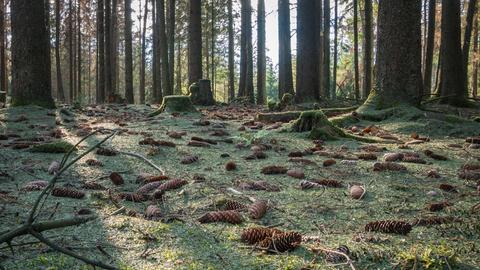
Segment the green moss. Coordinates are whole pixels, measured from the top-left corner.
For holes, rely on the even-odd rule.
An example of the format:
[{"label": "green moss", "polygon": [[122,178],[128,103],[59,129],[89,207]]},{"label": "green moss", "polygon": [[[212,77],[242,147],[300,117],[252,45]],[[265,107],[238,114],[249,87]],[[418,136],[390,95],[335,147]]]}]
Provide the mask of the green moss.
[{"label": "green moss", "polygon": [[158,115],[163,112],[167,112],[172,113],[177,112],[196,113],[198,112],[192,103],[192,102],[189,96],[177,95],[174,95],[170,96],[165,96],[162,103],[161,107],[155,112],[149,115],[152,117]]},{"label": "green moss", "polygon": [[47,101],[43,100],[25,100],[13,99],[12,97],[11,104],[9,104],[13,107],[25,106],[32,105],[40,106],[40,107],[48,109],[55,109],[56,107],[54,101],[52,100]]},{"label": "green moss", "polygon": [[440,245],[434,245],[423,247],[413,247],[406,251],[403,251],[399,253],[398,257],[400,264],[401,269],[436,269],[434,270],[452,269],[456,267],[457,261],[457,257],[456,252],[452,248],[445,245],[444,243]]},{"label": "green moss", "polygon": [[49,143],[41,144],[33,146],[30,150],[31,152],[48,153],[66,153],[72,149],[75,146],[70,143],[65,141],[57,141]]}]

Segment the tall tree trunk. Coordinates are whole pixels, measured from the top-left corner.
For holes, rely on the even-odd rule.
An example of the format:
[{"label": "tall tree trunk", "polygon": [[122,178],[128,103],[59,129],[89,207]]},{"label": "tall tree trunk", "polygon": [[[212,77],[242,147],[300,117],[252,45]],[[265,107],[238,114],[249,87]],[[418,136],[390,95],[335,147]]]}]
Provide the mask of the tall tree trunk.
[{"label": "tall tree trunk", "polygon": [[257,19],[258,34],[257,35],[258,40],[257,43],[257,53],[258,51],[257,60],[257,104],[261,105],[265,104],[266,78],[266,34],[265,25],[266,21],[265,14],[265,0],[258,0]]},{"label": "tall tree trunk", "polygon": [[74,83],[75,85],[74,78],[74,58],[73,37],[74,33],[73,32],[73,1],[69,0],[68,22],[68,31],[67,35],[68,35],[69,66],[69,99],[70,103],[73,103],[74,99]]},{"label": "tall tree trunk", "polygon": [[400,1],[396,0],[383,0],[379,2],[377,58],[376,71],[377,75],[376,86],[371,92],[366,104],[373,106],[373,109],[384,109],[402,104],[418,105],[420,101],[418,94],[423,86],[421,68],[422,49],[421,44],[421,0]]},{"label": "tall tree trunk", "polygon": [[478,89],[478,76],[479,54],[479,33],[478,22],[479,24],[478,15],[478,11],[475,15],[473,26],[474,39],[473,50],[473,59],[472,64],[473,68],[472,73],[472,95],[475,99],[477,97]]},{"label": "tall tree trunk", "polygon": [[168,54],[170,83],[172,90],[174,87],[175,61],[175,40],[176,18],[176,0],[169,0],[168,9],[168,21],[167,25],[168,31],[167,29],[168,47]]},{"label": "tall tree trunk", "polygon": [[6,51],[5,46],[6,48],[5,21],[5,4],[4,0],[0,0],[0,92],[5,92],[2,94],[0,94],[0,102],[4,103],[5,105],[6,101],[6,98],[8,90],[7,83],[7,74],[6,55]]},{"label": "tall tree trunk", "polygon": [[[112,69],[111,67],[112,75],[112,89],[111,93],[113,99],[116,94],[118,90],[117,86],[118,80],[118,67],[119,69],[118,60],[118,45],[119,41],[117,25],[118,25],[118,18],[117,14],[118,8],[118,0],[112,0],[111,10],[110,25],[111,42],[110,46],[111,54],[111,61]],[[117,100],[112,100],[115,101]]]},{"label": "tall tree trunk", "polygon": [[373,23],[372,0],[365,0],[365,9],[364,14],[365,20],[363,32],[364,38],[364,44],[363,48],[364,52],[363,61],[363,68],[364,72],[363,77],[363,87],[362,92],[364,98],[368,97],[370,92],[372,89],[372,65],[373,43]]},{"label": "tall tree trunk", "polygon": [[334,22],[334,55],[333,76],[333,81],[331,97],[332,99],[336,99],[337,78],[338,57],[338,22],[339,18],[338,17],[338,0],[335,0],[335,4],[334,11],[335,15]]},{"label": "tall tree trunk", "polygon": [[165,9],[165,0],[158,0],[157,3],[158,4],[157,15],[159,27],[160,50],[161,62],[162,74],[161,72],[162,84],[163,88],[162,89],[162,93],[164,96],[173,95],[173,89],[171,83],[169,59],[168,54],[169,54],[168,49],[168,42],[166,32]]},{"label": "tall tree trunk", "polygon": [[317,43],[319,36],[311,33],[318,33],[317,8],[318,7],[315,1],[307,0],[298,0],[297,5],[297,39],[296,90],[297,88],[295,99],[297,103],[307,102],[311,102],[319,100],[319,81],[318,70],[320,65],[319,60]]},{"label": "tall tree trunk", "polygon": [[251,13],[252,13],[251,0],[241,0],[241,45],[240,68],[239,97],[246,97],[251,104],[255,102],[254,94],[253,77],[253,61],[252,38]]},{"label": "tall tree trunk", "polygon": [[327,98],[331,97],[331,82],[330,59],[331,54],[330,37],[330,18],[331,20],[330,11],[330,0],[324,0],[324,5],[323,9],[324,13],[324,33],[323,37],[324,43],[324,47],[323,70],[323,78],[322,78],[324,85],[323,84],[325,96]]},{"label": "tall tree trunk", "polygon": [[112,61],[112,45],[111,12],[112,8],[111,7],[111,0],[105,0],[104,18],[105,40],[105,50],[104,48],[105,54],[105,95],[108,103],[110,102],[113,94],[112,75],[113,77],[112,68],[113,70]]},{"label": "tall tree trunk", "polygon": [[106,80],[105,76],[106,72],[105,67],[105,32],[104,13],[105,9],[104,0],[98,0],[97,7],[97,40],[98,62],[98,72],[97,70],[98,77],[97,86],[96,101],[100,104],[105,102],[106,91]]},{"label": "tall tree trunk", "polygon": [[189,71],[188,69],[189,77],[189,85],[199,81],[202,77],[202,35],[201,12],[201,0],[189,0],[189,15],[188,38],[188,61]]},{"label": "tall tree trunk", "polygon": [[132,39],[132,35],[131,0],[124,0],[125,6],[125,96],[127,103],[131,104],[134,103],[133,82],[133,56]]},{"label": "tall tree trunk", "polygon": [[12,106],[19,106],[32,104],[50,108],[54,107],[54,102],[51,93],[50,47],[49,44],[49,36],[46,25],[46,18],[44,1],[19,0],[11,1],[11,17],[12,39],[11,49],[12,55]]},{"label": "tall tree trunk", "polygon": [[436,0],[429,0],[428,24],[428,34],[426,48],[425,58],[424,81],[424,91],[425,91],[424,95],[430,95],[432,92],[432,70],[434,53],[435,39],[436,17]]},{"label": "tall tree trunk", "polygon": [[182,70],[183,72],[182,67],[183,63],[182,62],[182,50],[181,42],[177,42],[176,44],[177,48],[177,57],[176,55],[177,62],[176,81],[176,86],[175,91],[177,95],[181,95],[182,93]]},{"label": "tall tree trunk", "polygon": [[360,98],[360,81],[359,60],[359,52],[358,31],[358,0],[354,0],[353,3],[354,15],[353,19],[354,37],[354,68],[355,74],[354,91],[355,99],[358,101]]},{"label": "tall tree trunk", "polygon": [[78,0],[77,21],[77,83],[77,88],[76,86],[77,92],[77,99],[81,101],[82,95],[82,35],[81,28],[82,24],[81,15],[82,17],[81,10],[81,5],[80,0]]},{"label": "tall tree trunk", "polygon": [[216,32],[215,25],[216,21],[215,4],[216,6],[215,0],[212,0],[211,7],[211,75],[211,83],[212,91],[214,99],[216,98],[216,73],[215,75],[216,69],[215,53],[216,41]]},{"label": "tall tree trunk", "polygon": [[228,72],[228,82],[229,80],[228,89],[228,97],[230,102],[234,100],[235,96],[235,51],[233,21],[233,13],[232,0],[228,0],[227,6],[228,10]]},{"label": "tall tree trunk", "polygon": [[146,85],[145,81],[146,71],[146,36],[148,12],[148,0],[145,0],[144,12],[143,17],[143,26],[141,40],[141,52],[140,73],[140,77],[139,96],[139,100],[140,104],[144,104],[145,102],[145,91]]},{"label": "tall tree trunk", "polygon": [[[56,71],[56,77],[57,93],[57,97],[59,101],[64,102],[65,101],[65,97],[64,93],[62,75],[61,63],[60,52],[60,45],[61,17],[61,9],[60,0],[55,0],[55,49]],[[1,37],[0,38],[0,40],[4,40]]]},{"label": "tall tree trunk", "polygon": [[460,6],[460,0],[442,0],[442,20],[441,51],[442,58],[441,69],[441,78],[440,93],[442,97],[442,102],[453,105],[464,106],[466,99],[466,93],[464,81],[463,63],[461,43],[461,29]]},{"label": "tall tree trunk", "polygon": [[471,39],[473,24],[474,16],[476,12],[476,10],[477,0],[470,0],[468,6],[468,7],[465,30],[463,47],[462,51],[463,61],[463,69],[464,73],[463,77],[464,81],[464,87],[466,92],[466,96],[468,96],[468,69],[469,55],[471,46]]},{"label": "tall tree trunk", "polygon": [[290,15],[290,4],[289,0],[278,0],[278,11],[279,47],[279,76],[278,89],[279,99],[281,99],[285,93],[289,93],[293,95],[294,91],[292,69],[291,42]]}]

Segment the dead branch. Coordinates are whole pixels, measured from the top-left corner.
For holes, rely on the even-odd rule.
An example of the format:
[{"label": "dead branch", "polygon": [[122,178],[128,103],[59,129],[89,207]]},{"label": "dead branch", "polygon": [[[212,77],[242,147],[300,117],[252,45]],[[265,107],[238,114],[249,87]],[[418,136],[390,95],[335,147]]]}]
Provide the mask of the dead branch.
[{"label": "dead branch", "polygon": [[135,157],[144,161],[152,167],[158,171],[163,175],[165,175],[165,170],[155,164],[151,161],[145,157],[139,154],[135,153],[121,151],[117,151],[117,153],[133,157]]}]

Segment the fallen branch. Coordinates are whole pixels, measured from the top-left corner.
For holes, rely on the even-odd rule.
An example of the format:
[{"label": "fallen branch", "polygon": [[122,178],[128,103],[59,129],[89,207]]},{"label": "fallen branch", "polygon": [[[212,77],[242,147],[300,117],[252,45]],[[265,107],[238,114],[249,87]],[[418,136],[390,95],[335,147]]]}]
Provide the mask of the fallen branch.
[{"label": "fallen branch", "polygon": [[139,154],[135,153],[120,151],[116,151],[117,153],[133,157],[135,157],[144,161],[152,167],[158,171],[163,175],[165,175],[165,170],[164,170],[145,157]]}]

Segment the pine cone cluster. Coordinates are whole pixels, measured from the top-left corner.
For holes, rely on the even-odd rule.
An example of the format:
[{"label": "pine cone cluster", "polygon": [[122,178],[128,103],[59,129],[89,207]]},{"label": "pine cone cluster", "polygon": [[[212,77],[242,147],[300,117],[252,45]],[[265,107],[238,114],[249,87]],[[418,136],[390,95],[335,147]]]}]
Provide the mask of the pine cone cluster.
[{"label": "pine cone cluster", "polygon": [[252,219],[260,219],[266,214],[268,206],[266,202],[260,200],[256,202],[249,207],[249,214]]},{"label": "pine cone cluster", "polygon": [[95,159],[89,159],[84,162],[89,166],[96,167],[102,167],[103,165],[104,164],[100,161]]},{"label": "pine cone cluster", "polygon": [[365,231],[370,232],[375,232],[392,233],[404,235],[408,234],[411,231],[412,227],[410,223],[402,221],[388,220],[384,220],[386,221],[376,221],[368,223],[365,227]]},{"label": "pine cone cluster", "polygon": [[85,193],[81,191],[75,189],[64,187],[56,187],[51,191],[52,196],[59,197],[65,197],[77,199],[82,199],[85,195]]},{"label": "pine cone cluster", "polygon": [[204,215],[197,220],[201,223],[208,223],[223,222],[233,224],[239,224],[243,222],[243,219],[239,212],[230,210],[232,211],[219,211],[209,212]]},{"label": "pine cone cluster", "polygon": [[[336,264],[341,263],[346,261],[346,257],[336,253],[330,252],[329,251],[326,255],[326,261],[329,263]],[[350,255],[350,251],[348,247],[344,245],[342,245],[336,249],[334,250],[336,251],[344,254],[348,256]]]},{"label": "pine cone cluster", "polygon": [[224,210],[242,210],[247,208],[248,207],[244,204],[236,201],[231,200],[227,200],[224,204]]},{"label": "pine cone cluster", "polygon": [[288,169],[282,166],[277,166],[273,165],[275,166],[269,166],[262,168],[261,172],[266,175],[270,175],[285,174],[287,173]]},{"label": "pine cone cluster", "polygon": [[97,155],[108,156],[116,156],[117,154],[117,152],[115,150],[107,148],[98,148],[98,150],[96,152]]},{"label": "pine cone cluster", "polygon": [[443,217],[435,216],[431,216],[433,217],[424,217],[415,219],[412,223],[412,226],[432,226],[446,224],[460,221],[460,219],[453,217],[449,216]]},{"label": "pine cone cluster", "polygon": [[148,200],[148,196],[146,196],[143,194],[141,194],[133,192],[123,192],[118,194],[118,198],[124,200],[134,202],[144,202]]},{"label": "pine cone cluster", "polygon": [[159,208],[155,205],[149,205],[146,210],[145,213],[145,218],[149,220],[153,220],[157,221],[161,219],[162,215],[160,208]]},{"label": "pine cone cluster", "polygon": [[33,181],[26,184],[20,189],[23,191],[28,191],[26,192],[42,190],[49,185],[47,181],[40,180],[36,180],[38,181]]},{"label": "pine cone cluster", "polygon": [[94,181],[86,181],[83,185],[82,187],[85,189],[92,190],[105,190],[106,188],[102,185]]}]

